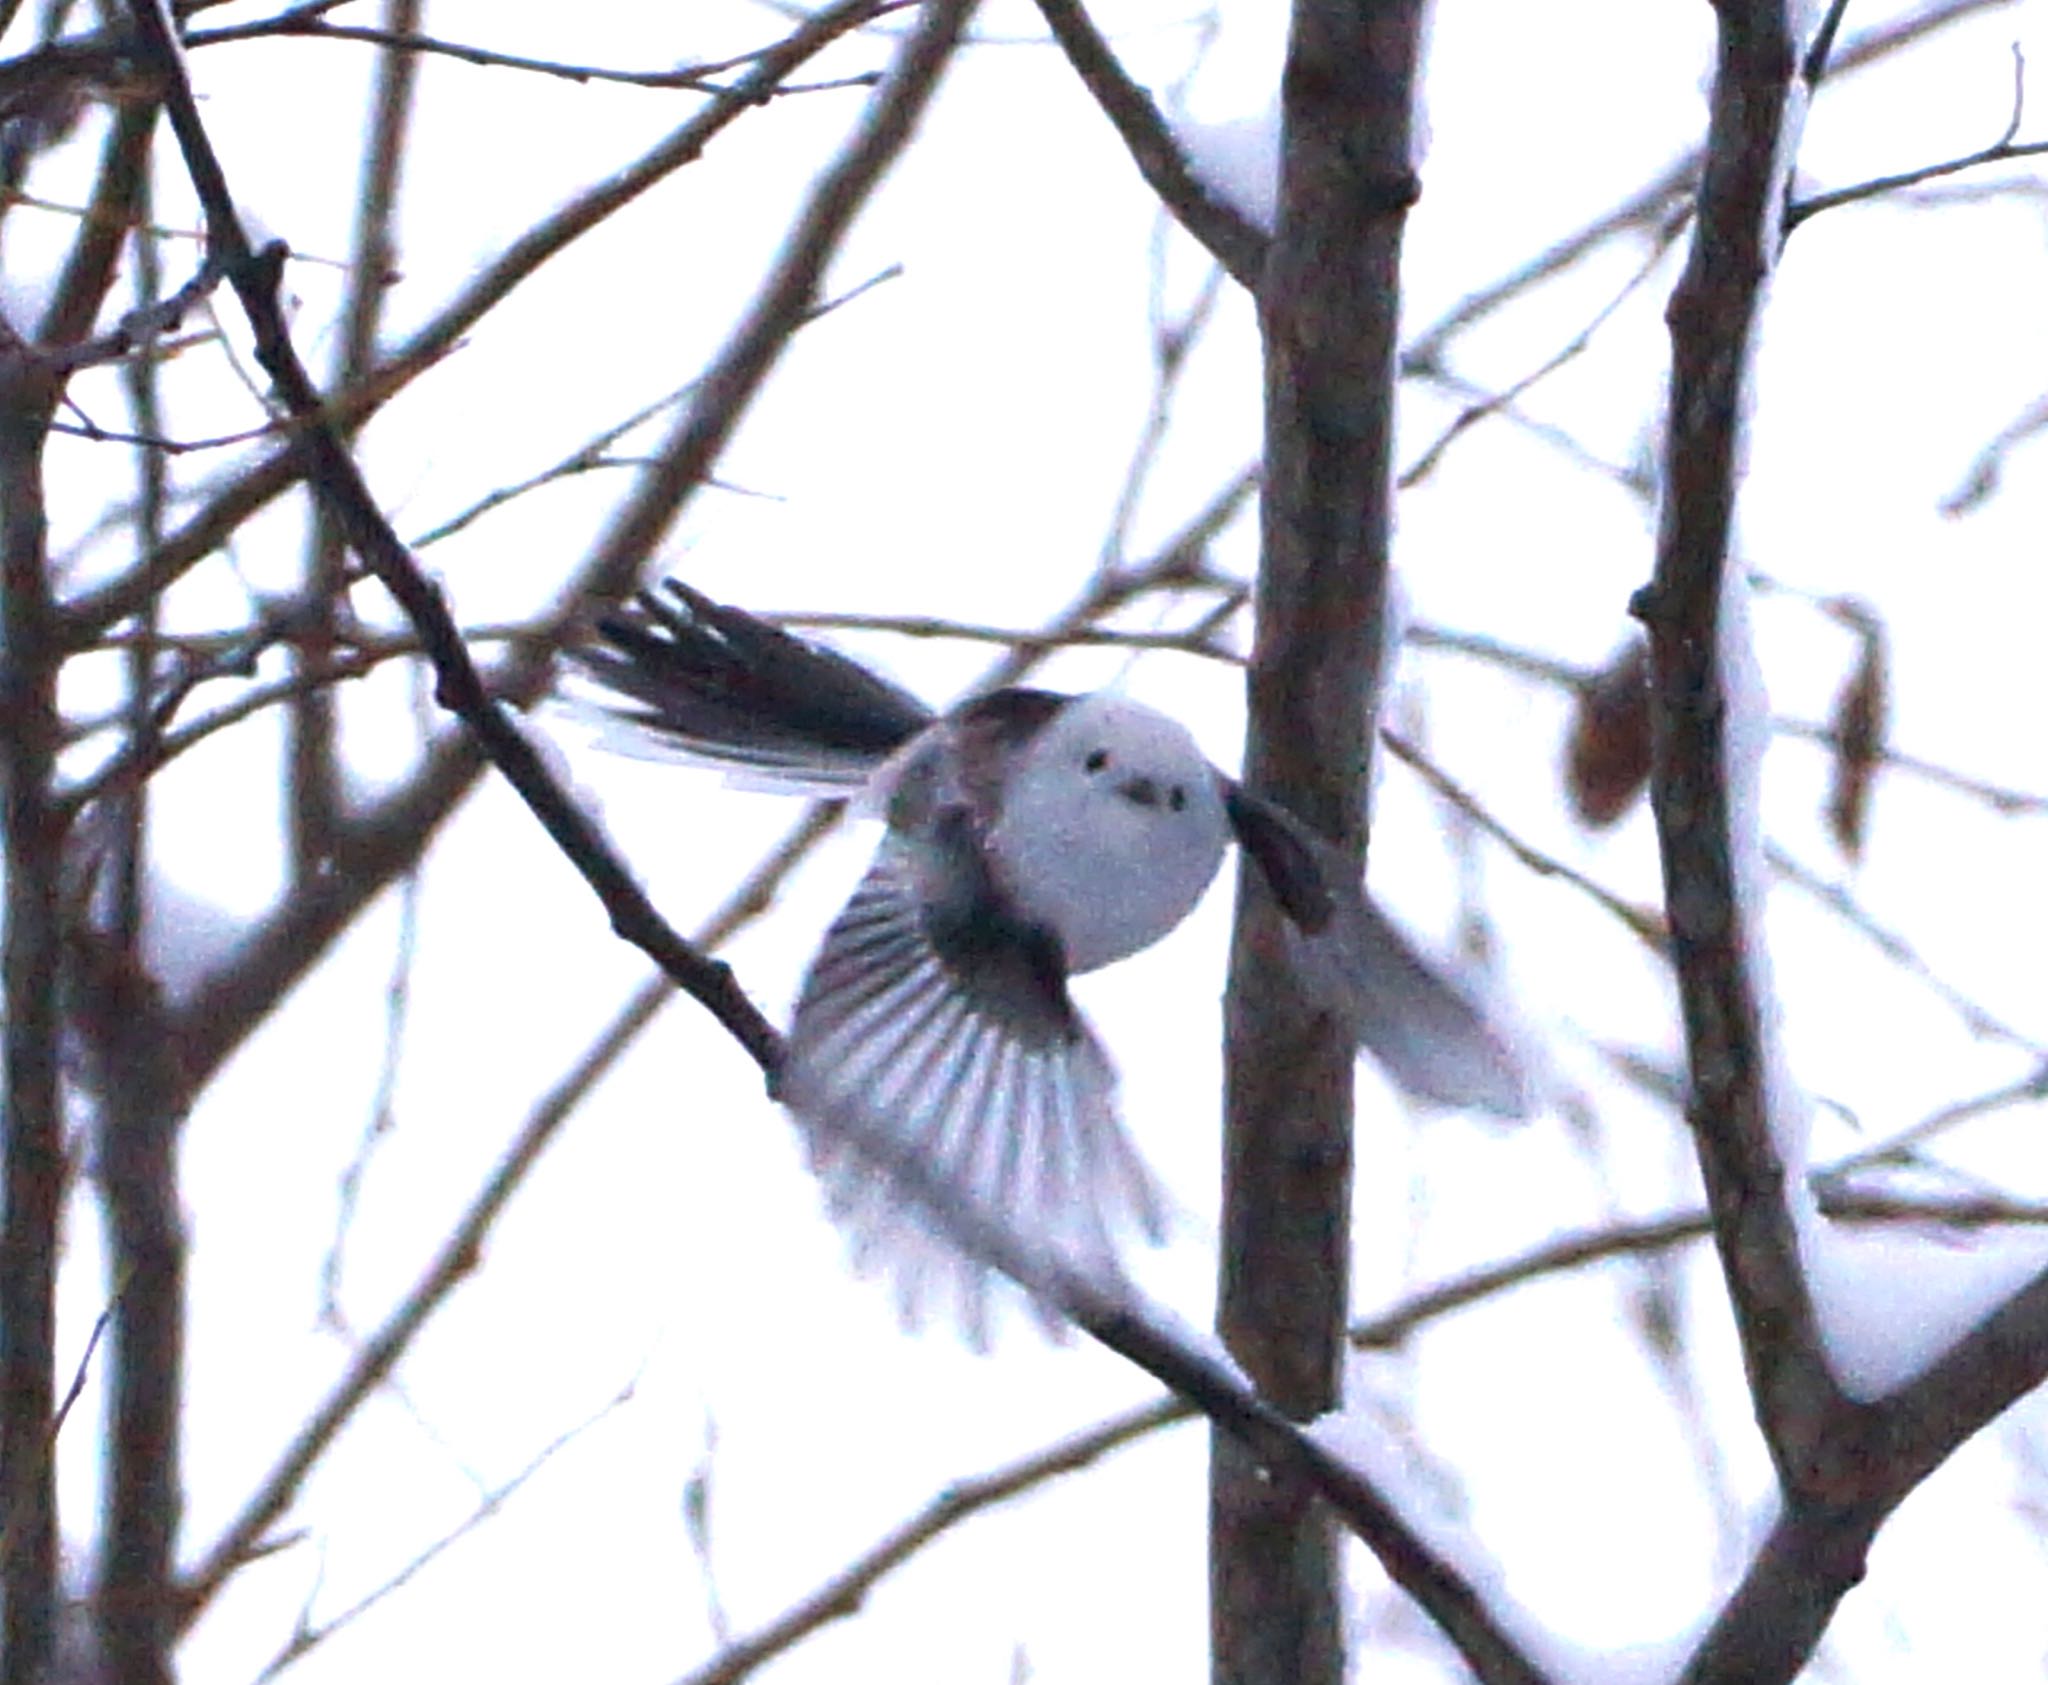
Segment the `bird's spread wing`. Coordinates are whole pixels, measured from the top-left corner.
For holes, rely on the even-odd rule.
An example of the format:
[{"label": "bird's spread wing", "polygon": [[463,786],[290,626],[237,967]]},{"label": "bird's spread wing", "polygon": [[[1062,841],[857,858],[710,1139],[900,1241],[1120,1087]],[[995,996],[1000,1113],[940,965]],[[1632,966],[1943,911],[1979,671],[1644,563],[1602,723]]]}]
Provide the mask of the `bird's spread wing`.
[{"label": "bird's spread wing", "polygon": [[1537,1102],[1523,1057],[1501,1024],[1417,948],[1361,887],[1356,892],[1340,894],[1332,930],[1316,942],[1335,963],[1341,982],[1340,998],[1359,1042],[1400,1089],[1414,1099],[1438,1106],[1478,1109],[1510,1120],[1529,1117]]},{"label": "bird's spread wing", "polygon": [[1370,897],[1348,857],[1283,809],[1226,780],[1226,806],[1234,831],[1296,931],[1296,952],[1313,986],[1348,1022],[1361,1045],[1405,1094],[1426,1104],[1484,1110],[1503,1117],[1523,1118],[1534,1108],[1531,1080],[1519,1053],[1503,1030],[1469,995],[1424,956]]},{"label": "bird's spread wing", "polygon": [[1067,995],[1063,965],[1052,937],[1006,918],[974,881],[977,856],[941,822],[929,843],[890,833],[860,887],[831,929],[803,984],[777,1094],[802,1125],[832,1213],[850,1235],[858,1264],[892,1276],[906,1320],[951,1311],[978,1345],[986,1340],[991,1251],[1045,1257],[1113,1273],[1118,1233],[1132,1225],[1156,1239],[1162,1223],[1160,1199],[1118,1116],[1112,1063]]},{"label": "bird's spread wing", "polygon": [[890,755],[932,722],[932,714],[919,700],[843,655],[798,638],[673,580],[598,620],[596,640],[574,652],[579,667],[609,694],[600,705],[611,720],[626,727],[612,745],[716,767],[740,781],[802,793],[843,795],[860,786]]}]

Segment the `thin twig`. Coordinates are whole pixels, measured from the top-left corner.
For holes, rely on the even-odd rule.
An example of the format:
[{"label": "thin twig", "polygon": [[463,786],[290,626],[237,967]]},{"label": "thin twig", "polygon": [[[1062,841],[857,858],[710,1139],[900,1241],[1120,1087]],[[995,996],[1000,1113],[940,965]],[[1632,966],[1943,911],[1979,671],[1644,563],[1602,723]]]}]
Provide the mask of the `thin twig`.
[{"label": "thin twig", "polygon": [[1816,214],[1847,204],[1872,199],[1926,182],[1992,164],[2048,154],[2048,142],[2018,143],[2016,138],[2024,113],[2024,60],[2017,44],[2013,46],[2015,88],[2009,121],[1998,139],[1975,151],[1932,164],[1876,178],[1794,202],[1786,211],[1784,223],[1785,237]]},{"label": "thin twig", "polygon": [[1973,1034],[2013,1046],[2039,1059],[2048,1059],[2048,1044],[2012,1025],[1942,978],[1906,937],[1880,923],[1844,885],[1826,879],[1803,864],[1780,845],[1772,844],[1766,849],[1767,860],[1775,873],[1829,910],[1849,928],[1876,947],[1896,967],[1919,982],[1959,1016]]},{"label": "thin twig", "polygon": [[[333,394],[324,413],[335,426],[352,427],[459,346],[474,326],[544,264],[704,153],[707,146],[747,113],[762,108],[769,90],[872,17],[879,0],[839,0],[805,17],[787,37],[758,54],[753,70],[630,163],[544,218],[476,272],[460,292],[387,356],[367,385]],[[302,480],[305,458],[295,445],[263,461],[220,490],[165,544],[133,571],[67,605],[66,619],[72,641],[83,645],[185,574],[252,515]],[[585,570],[593,577],[607,578],[613,558],[601,558]]]},{"label": "thin twig", "polygon": [[1680,234],[1682,225],[1678,218],[1668,218],[1651,234],[1643,259],[1634,272],[1593,317],[1558,350],[1510,385],[1465,407],[1398,479],[1399,488],[1406,491],[1420,484],[1435,469],[1451,446],[1471,427],[1517,404],[1531,389],[1585,353],[1602,327],[1648,282]]},{"label": "thin twig", "polygon": [[1488,810],[1477,798],[1446,774],[1407,739],[1384,727],[1379,738],[1393,756],[1412,768],[1434,792],[1508,850],[1521,865],[1540,876],[1553,877],[1580,891],[1623,925],[1628,931],[1660,957],[1669,957],[1669,935],[1664,919],[1656,912],[1627,901],[1567,863],[1528,844]]},{"label": "thin twig", "polygon": [[[292,39],[362,43],[411,56],[438,56],[479,67],[512,69],[585,84],[598,83],[723,95],[733,92],[733,84],[718,80],[719,75],[760,61],[767,48],[732,58],[660,71],[640,71],[541,59],[428,36],[413,29],[332,24],[318,17],[288,14],[244,25],[191,32],[186,44],[193,48],[254,39]],[[766,98],[809,92],[873,87],[881,78],[875,73],[863,73],[816,83],[780,83],[767,91]],[[917,4],[920,0],[876,0],[871,16],[878,18]]]},{"label": "thin twig", "polygon": [[589,1416],[552,1438],[524,1465],[507,1480],[489,1489],[462,1521],[413,1556],[395,1572],[328,1619],[312,1624],[303,1613],[299,1624],[285,1644],[256,1677],[254,1685],[265,1685],[295,1665],[321,1644],[411,1583],[424,1569],[495,1516],[559,1454],[633,1399],[637,1377]]}]

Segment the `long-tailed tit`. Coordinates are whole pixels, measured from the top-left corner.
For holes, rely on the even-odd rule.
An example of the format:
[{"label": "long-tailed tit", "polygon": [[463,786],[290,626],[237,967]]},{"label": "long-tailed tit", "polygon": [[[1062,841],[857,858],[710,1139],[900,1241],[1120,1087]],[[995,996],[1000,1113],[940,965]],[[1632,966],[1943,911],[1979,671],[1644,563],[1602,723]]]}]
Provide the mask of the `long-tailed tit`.
[{"label": "long-tailed tit", "polygon": [[580,664],[613,694],[608,710],[659,748],[767,788],[853,797],[887,827],[867,874],[828,932],[801,988],[775,1093],[802,1126],[832,1207],[863,1263],[887,1266],[912,1317],[930,1284],[951,1286],[971,1334],[981,1336],[987,1270],[941,1237],[930,1199],[958,1200],[974,1218],[1087,1265],[1114,1269],[1116,1235],[1128,1225],[1158,1237],[1162,1202],[1118,1115],[1112,1062],[1068,993],[1067,978],[1133,955],[1173,930],[1206,892],[1233,837],[1255,861],[1292,928],[1308,975],[1401,1088],[1423,1101],[1522,1116],[1530,1103],[1523,1071],[1499,1033],[1376,911],[1340,852],[1212,766],[1177,722],[1113,692],[1074,696],[1014,687],[975,698],[942,716],[858,664],[673,582],[599,622],[600,641],[579,652]]}]

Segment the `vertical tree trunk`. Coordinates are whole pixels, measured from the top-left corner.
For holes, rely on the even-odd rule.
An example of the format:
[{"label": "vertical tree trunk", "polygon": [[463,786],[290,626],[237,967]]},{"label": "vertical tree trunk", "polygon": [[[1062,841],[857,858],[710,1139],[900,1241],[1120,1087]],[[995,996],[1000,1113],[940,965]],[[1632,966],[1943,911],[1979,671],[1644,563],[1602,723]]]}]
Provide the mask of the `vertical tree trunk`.
[{"label": "vertical tree trunk", "polygon": [[[142,954],[149,893],[149,784],[141,780],[121,803],[119,827],[98,885],[103,908],[77,909],[83,927],[67,931],[70,996],[95,1098],[97,1179],[109,1246],[110,1335],[103,1360],[107,1377],[106,1468],[95,1592],[101,1651],[110,1685],[173,1685],[175,1553],[183,1498],[182,1418],[186,1257],[177,1151],[187,1104],[158,993]],[[137,746],[156,740],[158,602],[152,601],[134,622],[138,641],[128,653],[128,731]],[[164,455],[140,452],[134,522],[137,555],[151,555],[163,539],[167,487]],[[157,357],[141,355],[121,368],[137,431],[146,437],[165,437]],[[141,178],[133,248],[140,307],[162,298],[161,241],[148,231],[152,198],[146,169]]]},{"label": "vertical tree trunk", "polygon": [[0,955],[0,1024],[4,1024],[4,1215],[0,1215],[0,1593],[6,1604],[0,1635],[0,1683],[36,1685],[54,1642],[58,1557],[50,1431],[55,1400],[55,1277],[65,1176],[58,1060],[59,895],[57,866],[62,824],[49,799],[58,732],[41,465],[50,404],[49,387],[26,367],[23,363],[0,383],[0,821],[5,847],[5,933]]},{"label": "vertical tree trunk", "polygon": [[[1415,189],[1408,143],[1422,24],[1421,0],[1296,0],[1285,79],[1279,220],[1261,290],[1267,422],[1257,629],[1250,674],[1246,780],[1361,856],[1372,700],[1377,691],[1388,558],[1400,237]],[[1300,993],[1288,972],[1273,907],[1242,872],[1226,1017],[1227,1097],[1219,1330],[1237,1359],[1274,1404],[1300,1419],[1338,1403],[1348,1298],[1353,1043]],[[1305,1493],[1268,1478],[1238,1447],[1219,1437],[1212,1442],[1211,1561],[1213,1676],[1222,1685],[1337,1685],[1344,1671],[1339,1540]]]}]

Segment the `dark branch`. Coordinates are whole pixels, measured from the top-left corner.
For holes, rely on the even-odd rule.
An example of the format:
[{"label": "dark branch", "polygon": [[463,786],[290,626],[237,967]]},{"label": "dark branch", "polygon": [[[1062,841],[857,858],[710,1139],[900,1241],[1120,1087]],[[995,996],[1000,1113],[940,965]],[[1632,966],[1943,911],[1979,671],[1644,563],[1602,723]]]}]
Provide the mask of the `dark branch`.
[{"label": "dark branch", "polygon": [[1177,220],[1237,282],[1256,295],[1266,261],[1267,235],[1197,178],[1149,95],[1130,79],[1110,47],[1089,18],[1081,0],[1037,0],[1042,16],[1075,70],[1119,134],[1144,179]]},{"label": "dark branch", "polygon": [[1730,595],[1746,588],[1730,557],[1752,338],[1771,261],[1784,162],[1778,155],[1798,61],[1781,0],[1752,0],[1719,8],[1719,56],[1692,250],[1668,312],[1673,350],[1663,512],[1654,581],[1637,596],[1651,638],[1655,764],[1652,787],[1671,936],[1684,1012],[1691,1091],[1689,1108],[1756,1409],[1785,1491],[1799,1495],[1820,1482],[1830,1428],[1848,1406],[1824,1359],[1786,1195],[1786,1169],[1773,1133],[1763,1003],[1756,993],[1761,907],[1745,897],[1740,875],[1756,866],[1742,851],[1755,848],[1730,787],[1732,713],[1754,706],[1724,663],[1751,659],[1726,623]]}]

